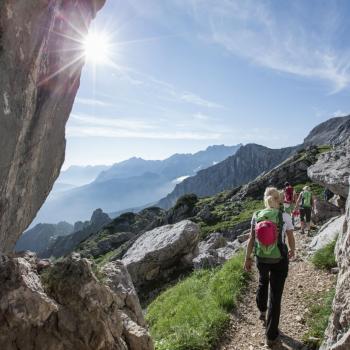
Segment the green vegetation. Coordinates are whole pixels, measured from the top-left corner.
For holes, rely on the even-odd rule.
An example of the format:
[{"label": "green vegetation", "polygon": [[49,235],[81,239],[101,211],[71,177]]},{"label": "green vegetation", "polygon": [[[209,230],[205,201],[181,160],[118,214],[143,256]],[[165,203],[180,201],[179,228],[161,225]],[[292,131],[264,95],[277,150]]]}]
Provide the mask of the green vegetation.
[{"label": "green vegetation", "polygon": [[263,206],[263,201],[259,200],[247,199],[241,202],[230,202],[228,201],[224,203],[218,204],[212,206],[211,212],[216,218],[216,223],[209,223],[199,220],[198,223],[200,224],[202,236],[206,237],[205,236],[213,232],[223,232],[227,230],[231,229],[236,225],[245,221],[250,220],[254,212],[262,208]]},{"label": "green vegetation", "polygon": [[247,275],[243,270],[243,253],[240,253],[227,262],[220,269],[204,270],[195,272],[189,277],[183,280],[163,293],[149,305],[146,317],[151,329],[151,334],[156,343],[156,350],[208,350],[214,345],[229,322],[229,313],[235,305],[247,279]]},{"label": "green vegetation", "polygon": [[180,197],[177,201],[173,209],[176,210],[180,207],[186,205],[191,209],[194,208],[194,207],[198,201],[198,198],[196,194],[190,193],[191,194],[186,194]]},{"label": "green vegetation", "polygon": [[308,348],[314,349],[318,349],[322,342],[324,338],[324,334],[327,326],[332,307],[332,303],[334,298],[335,293],[335,289],[333,287],[332,289],[324,292],[311,295],[308,297],[310,303],[309,310],[306,316],[306,324],[308,328],[308,332],[304,335],[303,340],[308,346]]},{"label": "green vegetation", "polygon": [[332,146],[330,145],[322,145],[317,147],[318,153],[319,154],[325,153],[330,151],[332,150]]},{"label": "green vegetation", "polygon": [[309,186],[312,193],[314,195],[318,197],[322,197],[323,195],[324,188],[321,186],[315,183],[309,182],[306,183],[293,185],[296,192],[299,193],[302,191],[304,186]]},{"label": "green vegetation", "polygon": [[328,244],[323,248],[315,252],[315,253],[312,257],[312,262],[317,268],[322,269],[330,269],[337,266],[334,253],[336,242],[336,238],[335,240]]}]

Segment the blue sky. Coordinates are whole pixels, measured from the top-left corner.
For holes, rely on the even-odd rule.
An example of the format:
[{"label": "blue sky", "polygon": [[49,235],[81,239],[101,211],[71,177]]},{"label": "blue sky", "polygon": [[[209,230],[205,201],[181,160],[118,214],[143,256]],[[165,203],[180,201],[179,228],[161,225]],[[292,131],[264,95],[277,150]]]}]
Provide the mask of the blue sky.
[{"label": "blue sky", "polygon": [[73,164],[109,164],[135,156],[151,159],[162,159],[174,153],[194,152],[213,144],[232,144],[253,142],[272,147],[282,147],[300,143],[313,126],[331,117],[350,113],[350,22],[350,1],[322,0],[294,1],[204,0],[108,0],[93,24],[93,30],[108,35],[110,43],[110,60],[105,64],[94,65],[88,62],[83,69],[81,84],[67,128],[67,144],[65,168]]}]

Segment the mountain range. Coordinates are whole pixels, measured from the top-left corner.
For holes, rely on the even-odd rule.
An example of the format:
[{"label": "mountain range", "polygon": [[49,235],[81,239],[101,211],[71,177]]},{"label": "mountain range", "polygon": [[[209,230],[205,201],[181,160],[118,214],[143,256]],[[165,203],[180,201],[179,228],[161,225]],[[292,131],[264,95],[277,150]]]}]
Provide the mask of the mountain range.
[{"label": "mountain range", "polygon": [[246,183],[252,180],[262,173],[271,169],[286,159],[300,148],[316,145],[321,145],[336,144],[348,137],[350,130],[350,116],[332,118],[318,125],[312,129],[301,145],[279,149],[272,149],[256,144],[248,144],[240,148],[236,153],[220,163],[198,172],[195,176],[187,178],[183,181],[176,185],[175,189],[164,198],[158,202],[158,206],[167,209],[173,206],[176,202],[178,198],[187,193],[194,193],[199,196],[208,196]]},{"label": "mountain range", "polygon": [[70,222],[74,222],[78,220],[87,220],[95,208],[101,208],[106,212],[122,211],[128,208],[145,206],[150,203],[155,203],[173,190],[177,183],[190,176],[194,175],[199,171],[220,162],[235,153],[242,145],[231,146],[216,145],[193,154],[175,154],[164,160],[146,160],[135,157],[125,161],[117,163],[110,167],[90,167],[83,169],[72,167],[62,174],[55,185],[56,187],[68,183],[77,183],[80,174],[87,172],[82,178],[86,179],[96,177],[91,183],[65,190],[57,191],[49,197],[37,215],[34,223],[45,222],[54,223],[64,220]]}]

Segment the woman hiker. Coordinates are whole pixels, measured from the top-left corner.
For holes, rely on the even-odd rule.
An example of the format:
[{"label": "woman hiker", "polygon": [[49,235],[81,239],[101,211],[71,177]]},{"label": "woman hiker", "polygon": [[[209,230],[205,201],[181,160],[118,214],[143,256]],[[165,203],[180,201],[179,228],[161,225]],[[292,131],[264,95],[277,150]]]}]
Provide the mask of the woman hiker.
[{"label": "woman hiker", "polygon": [[[281,307],[281,301],[285,282],[288,272],[289,259],[294,257],[295,253],[295,243],[291,216],[283,211],[281,207],[282,203],[279,191],[273,187],[267,187],[264,196],[265,209],[254,213],[251,224],[251,230],[247,248],[244,266],[246,271],[251,271],[253,260],[252,256],[253,250],[256,257],[257,266],[259,273],[259,284],[256,298],[257,306],[260,312],[260,318],[266,326],[266,343],[270,348],[279,342],[279,322]],[[268,304],[269,287],[270,285],[270,300]],[[288,242],[288,247],[286,244],[286,237]]]}]

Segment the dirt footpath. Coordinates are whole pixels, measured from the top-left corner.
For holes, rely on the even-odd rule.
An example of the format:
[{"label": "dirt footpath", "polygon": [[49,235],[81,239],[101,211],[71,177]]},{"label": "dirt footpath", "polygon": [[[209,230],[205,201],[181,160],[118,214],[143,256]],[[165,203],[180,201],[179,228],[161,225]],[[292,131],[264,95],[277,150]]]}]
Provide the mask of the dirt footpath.
[{"label": "dirt footpath", "polygon": [[[289,272],[285,287],[283,296],[280,329],[282,336],[282,345],[274,348],[277,349],[301,349],[305,350],[309,348],[302,341],[303,336],[308,330],[305,324],[305,314],[307,311],[307,297],[317,292],[322,292],[331,288],[335,282],[336,276],[324,271],[315,269],[311,263],[307,260],[306,245],[311,239],[296,233],[297,251],[297,257],[289,264]],[[264,328],[262,324],[258,319],[259,313],[255,303],[255,293],[257,289],[257,271],[255,270],[243,299],[235,312],[231,317],[230,326],[216,350],[245,350],[268,349],[265,345],[265,339]]]}]

